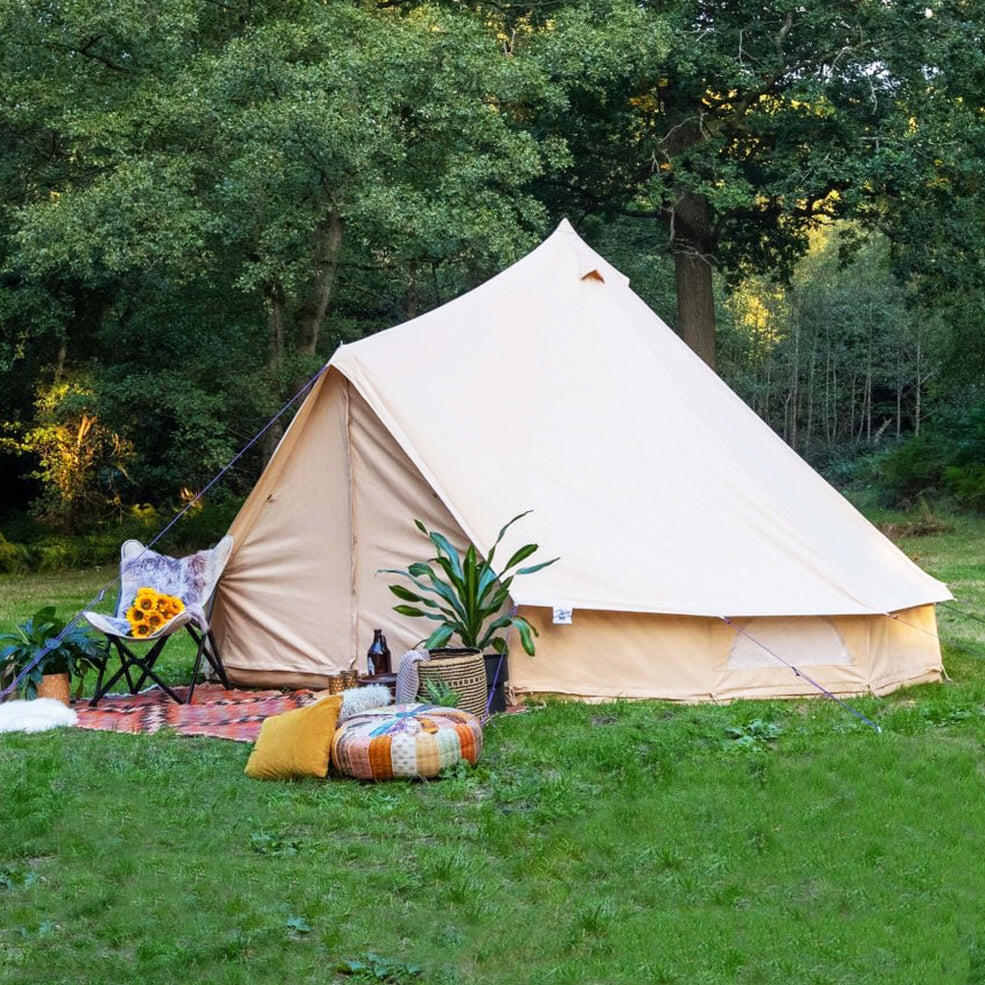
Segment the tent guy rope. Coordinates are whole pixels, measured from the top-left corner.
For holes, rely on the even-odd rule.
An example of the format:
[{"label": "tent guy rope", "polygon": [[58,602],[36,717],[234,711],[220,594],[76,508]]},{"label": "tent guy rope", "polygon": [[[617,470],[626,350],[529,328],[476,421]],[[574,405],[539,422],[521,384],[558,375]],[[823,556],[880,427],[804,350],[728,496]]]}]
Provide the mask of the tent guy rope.
[{"label": "tent guy rope", "polygon": [[796,666],[782,657],[764,643],[755,637],[732,619],[726,616],[719,617],[739,633],[745,636],[775,659],[786,666],[797,676],[815,688],[823,695],[831,700],[873,729],[878,733],[882,732],[881,727],[861,712],[827,689]]},{"label": "tent guy rope", "polygon": [[[897,613],[883,613],[886,617],[934,639],[941,645],[946,645],[959,652],[976,659],[985,659],[983,655],[960,645],[952,639],[946,640],[936,633],[901,618]],[[937,603],[946,606],[962,615],[980,622],[985,623],[985,619],[965,611],[949,602]]]},{"label": "tent guy rope", "polygon": [[[731,626],[739,633],[744,635],[770,655],[790,669],[796,675],[814,687],[821,693],[836,703],[879,733],[882,731],[881,727],[845,701],[839,698],[793,664],[782,657],[728,617],[722,616],[722,620]],[[885,611],[884,616],[934,639],[941,644],[945,643],[940,635],[901,618],[898,614]],[[985,619],[967,611],[952,602],[938,603],[945,605],[962,615],[985,624]],[[977,659],[982,659],[981,655],[962,647],[952,641],[946,644]]]},{"label": "tent guy rope", "polygon": [[[144,547],[137,559],[161,540],[210,489],[214,487],[245,454],[264,436],[292,405],[296,403],[313,385],[327,368],[323,365],[212,478]],[[119,581],[118,575],[101,587],[96,594],[77,611],[58,635],[46,642],[29,662],[0,693],[0,701],[5,700],[46,655],[59,645],[67,634],[78,622],[85,612],[101,602],[109,589]]]}]

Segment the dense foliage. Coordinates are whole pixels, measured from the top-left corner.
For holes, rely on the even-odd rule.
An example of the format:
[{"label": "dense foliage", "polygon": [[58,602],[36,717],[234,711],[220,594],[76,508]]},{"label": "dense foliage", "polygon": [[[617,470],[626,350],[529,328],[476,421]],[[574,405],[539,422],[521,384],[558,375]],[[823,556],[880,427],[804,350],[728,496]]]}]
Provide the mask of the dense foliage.
[{"label": "dense foliage", "polygon": [[[0,468],[0,511],[21,515],[30,503],[39,527],[6,534],[26,548],[0,544],[0,564],[16,568],[44,537],[132,517],[135,503],[167,513],[220,466],[336,347],[445,302],[525,253],[563,214],[632,278],[635,289],[709,361],[717,355],[721,373],[797,450],[821,464],[913,436],[933,445],[940,430],[922,426],[976,400],[985,365],[982,160],[985,156],[985,67],[981,11],[970,0],[760,3],[701,0],[588,0],[552,3],[280,2],[25,0],[0,7]],[[246,491],[278,435],[277,429],[229,477],[230,497]],[[955,492],[946,461],[935,489]]]},{"label": "dense foliage", "polygon": [[888,502],[909,504],[943,493],[964,507],[985,513],[985,401],[980,400],[965,407],[948,409],[932,426],[902,442],[875,459],[872,466],[878,485]]}]

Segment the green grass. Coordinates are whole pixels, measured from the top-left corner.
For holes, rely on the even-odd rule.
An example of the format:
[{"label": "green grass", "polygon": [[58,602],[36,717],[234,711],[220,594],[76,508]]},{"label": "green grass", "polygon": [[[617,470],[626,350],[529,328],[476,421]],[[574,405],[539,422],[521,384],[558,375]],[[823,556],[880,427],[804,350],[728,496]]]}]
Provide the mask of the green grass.
[{"label": "green grass", "polygon": [[[432,983],[853,983],[985,983],[985,626],[941,610],[942,634],[982,656],[945,651],[952,682],[856,702],[884,726],[879,736],[824,700],[689,707],[661,703],[563,704],[492,722],[480,767],[436,783],[250,782],[242,774],[249,747],[218,741],[62,731],[41,736],[0,736],[0,981],[7,983],[289,983],[381,980]],[[903,541],[903,546],[981,612],[985,607],[985,522],[959,517],[949,531]],[[101,580],[101,572],[0,580],[3,624],[52,599],[66,612]],[[189,670],[188,654],[178,654],[168,667],[177,679]],[[354,976],[336,969],[345,961],[364,962]],[[725,731],[736,726],[752,739],[735,742]]]}]

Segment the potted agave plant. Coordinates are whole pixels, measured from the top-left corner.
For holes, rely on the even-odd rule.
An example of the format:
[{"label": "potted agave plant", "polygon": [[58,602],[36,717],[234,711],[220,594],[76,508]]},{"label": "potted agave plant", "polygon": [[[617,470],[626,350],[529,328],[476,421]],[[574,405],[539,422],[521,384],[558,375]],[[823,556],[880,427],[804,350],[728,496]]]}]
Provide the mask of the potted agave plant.
[{"label": "potted agave plant", "polygon": [[[485,558],[481,557],[475,545],[470,545],[462,556],[443,533],[430,530],[418,519],[413,522],[434,548],[435,555],[427,560],[411,564],[405,569],[386,569],[386,573],[399,575],[410,583],[390,585],[389,589],[401,602],[393,607],[400,615],[429,620],[438,624],[421,645],[431,653],[431,660],[421,668],[422,681],[442,675],[442,664],[453,660],[459,663],[459,677],[448,674],[442,680],[459,694],[461,706],[469,710],[470,679],[469,662],[480,662],[489,690],[508,653],[508,633],[515,629],[525,653],[535,655],[536,628],[509,608],[510,588],[515,577],[530,575],[556,562],[559,558],[519,567],[537,551],[539,545],[531,543],[518,548],[498,572],[494,566],[497,549],[508,529],[531,511],[525,511],[505,524]],[[501,701],[505,672],[504,668],[496,681]],[[479,699],[480,711],[484,711],[485,689]],[[460,647],[447,646],[457,638]]]},{"label": "potted agave plant", "polygon": [[66,631],[66,623],[57,617],[53,605],[41,609],[18,626],[13,633],[0,634],[0,686],[12,680],[26,668],[46,645],[53,644],[41,659],[21,681],[20,690],[25,698],[50,697],[69,705],[71,678],[77,679],[77,697],[81,694],[83,679],[89,670],[100,665],[105,657],[104,645],[86,630],[76,625]]}]

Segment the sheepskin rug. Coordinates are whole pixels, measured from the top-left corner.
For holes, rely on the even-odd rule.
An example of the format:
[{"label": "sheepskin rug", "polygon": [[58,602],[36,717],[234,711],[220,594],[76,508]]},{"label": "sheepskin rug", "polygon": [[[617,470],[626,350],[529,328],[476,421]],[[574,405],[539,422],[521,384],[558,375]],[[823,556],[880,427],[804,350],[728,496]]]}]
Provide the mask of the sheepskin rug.
[{"label": "sheepskin rug", "polygon": [[78,717],[76,712],[55,699],[41,698],[34,700],[17,700],[0,703],[0,733],[12,732],[38,733],[61,727],[77,725]]},{"label": "sheepskin rug", "polygon": [[386,685],[372,684],[345,690],[343,694],[343,701],[338,720],[339,724],[366,711],[393,703],[393,697]]}]

